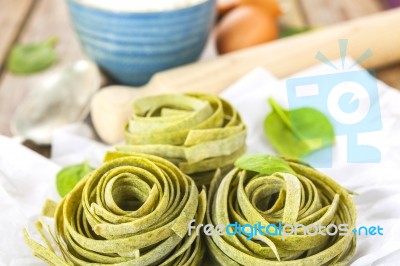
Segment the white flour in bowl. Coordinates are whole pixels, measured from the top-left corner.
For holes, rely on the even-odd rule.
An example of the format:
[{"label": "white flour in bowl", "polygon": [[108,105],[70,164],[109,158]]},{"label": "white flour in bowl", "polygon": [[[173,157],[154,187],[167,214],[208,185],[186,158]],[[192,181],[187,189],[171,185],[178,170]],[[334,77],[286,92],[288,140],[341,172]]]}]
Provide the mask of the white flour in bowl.
[{"label": "white flour in bowl", "polygon": [[155,12],[164,11],[183,8],[192,6],[208,0],[75,0],[86,5],[93,7],[114,11],[129,12]]}]

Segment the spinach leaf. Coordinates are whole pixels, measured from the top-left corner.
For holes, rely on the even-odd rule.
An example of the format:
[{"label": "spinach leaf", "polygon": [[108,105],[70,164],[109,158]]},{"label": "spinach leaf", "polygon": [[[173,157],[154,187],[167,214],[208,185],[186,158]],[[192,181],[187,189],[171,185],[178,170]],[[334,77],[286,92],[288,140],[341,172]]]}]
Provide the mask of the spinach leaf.
[{"label": "spinach leaf", "polygon": [[69,166],[64,168],[57,174],[56,179],[56,184],[57,190],[60,196],[63,197],[74,188],[75,185],[85,176],[90,173],[94,170],[88,163],[86,160],[85,162],[81,163],[81,164]]},{"label": "spinach leaf", "polygon": [[29,74],[37,72],[45,69],[51,66],[58,58],[58,56],[54,48],[58,41],[58,39],[54,37],[41,43],[17,45],[12,49],[8,58],[8,62],[7,66],[8,70],[16,74]]},{"label": "spinach leaf", "polygon": [[314,29],[315,28],[309,27],[299,27],[301,28],[295,27],[284,27],[280,29],[279,38],[283,38],[288,37],[299,34],[303,33],[308,32]]},{"label": "spinach leaf", "polygon": [[294,172],[286,161],[278,157],[270,155],[258,154],[254,154],[250,155],[246,155],[241,157],[234,163],[235,167],[245,170],[256,172],[267,175],[271,175],[277,172],[296,174]]},{"label": "spinach leaf", "polygon": [[272,112],[268,115],[264,121],[264,130],[267,137],[272,145],[277,151],[281,155],[298,158],[303,157],[314,151],[333,144],[335,139],[334,128],[328,119],[324,114],[317,110],[309,107],[305,107],[291,110],[287,110],[283,108],[270,97],[269,102],[272,108]]}]

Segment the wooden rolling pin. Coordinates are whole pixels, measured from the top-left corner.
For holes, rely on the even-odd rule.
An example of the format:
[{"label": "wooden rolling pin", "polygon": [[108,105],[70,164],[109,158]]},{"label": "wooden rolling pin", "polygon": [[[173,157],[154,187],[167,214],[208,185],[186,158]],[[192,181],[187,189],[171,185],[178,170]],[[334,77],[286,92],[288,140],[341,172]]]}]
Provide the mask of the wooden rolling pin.
[{"label": "wooden rolling pin", "polygon": [[340,57],[338,45],[338,39],[348,39],[347,55],[356,59],[369,48],[373,51],[373,56],[360,64],[366,68],[377,68],[400,61],[400,9],[397,9],[346,22],[300,35],[278,40],[265,44],[224,55],[212,60],[192,64],[157,73],[148,84],[140,88],[136,88],[120,86],[111,86],[99,91],[92,101],[91,111],[93,123],[100,137],[107,143],[115,143],[123,139],[123,129],[130,115],[130,104],[134,98],[141,96],[169,92],[192,92],[219,93],[252,69],[259,66],[263,67],[279,78],[287,76],[318,63],[314,56],[319,50],[332,60]]}]

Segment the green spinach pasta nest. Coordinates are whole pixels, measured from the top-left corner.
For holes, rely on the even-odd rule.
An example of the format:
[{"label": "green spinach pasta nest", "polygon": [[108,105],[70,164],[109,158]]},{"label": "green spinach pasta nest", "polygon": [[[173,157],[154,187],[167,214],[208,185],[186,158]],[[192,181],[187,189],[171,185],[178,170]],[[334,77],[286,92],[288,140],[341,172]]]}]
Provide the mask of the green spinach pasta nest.
[{"label": "green spinach pasta nest", "polygon": [[[206,196],[204,191],[199,193],[193,180],[168,161],[152,155],[136,154],[129,155],[113,152],[106,155],[104,165],[82,179],[73,190],[66,195],[59,204],[54,214],[55,224],[54,235],[48,227],[46,235],[42,222],[37,226],[47,245],[42,245],[33,240],[24,229],[25,240],[37,256],[51,265],[141,265],[200,265],[205,248],[200,238],[194,234],[188,234],[188,225],[191,219],[195,219],[197,223],[203,223],[206,207]],[[55,251],[50,242],[56,243],[59,250]],[[44,237],[49,234],[53,237]]]},{"label": "green spinach pasta nest", "polygon": [[[304,163],[298,161],[269,156],[257,155],[237,160],[235,165],[239,167],[232,170],[226,176],[218,175],[213,180],[210,187],[206,219],[206,224],[225,225],[226,234],[213,234],[206,237],[206,243],[215,263],[219,265],[269,265],[297,265],[348,265],[354,253],[356,245],[356,235],[350,231],[355,227],[356,213],[355,206],[349,192],[331,179]],[[348,225],[347,233],[341,234],[333,229],[343,224]],[[255,231],[256,226],[264,226],[263,234]],[[226,226],[231,224],[241,226],[243,231],[239,231],[237,226]],[[316,226],[321,226],[320,234]],[[249,224],[254,227],[245,227]]]},{"label": "green spinach pasta nest", "polygon": [[239,114],[230,104],[217,96],[204,94],[166,94],[164,95],[152,96],[139,99],[133,103],[133,114],[128,123],[125,130],[126,145],[116,146],[117,150],[125,152],[136,152],[156,155],[167,159],[174,163],[185,173],[190,175],[198,185],[208,184],[213,176],[216,169],[229,170],[232,166],[233,162],[245,152],[246,127],[242,122]]}]

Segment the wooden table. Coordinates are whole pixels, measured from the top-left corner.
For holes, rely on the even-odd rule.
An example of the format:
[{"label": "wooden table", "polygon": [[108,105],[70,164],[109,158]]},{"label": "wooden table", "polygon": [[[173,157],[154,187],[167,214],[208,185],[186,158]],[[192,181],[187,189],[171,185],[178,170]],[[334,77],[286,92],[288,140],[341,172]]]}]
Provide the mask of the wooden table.
[{"label": "wooden table", "polygon": [[[77,60],[85,57],[71,26],[65,2],[61,0],[0,0],[0,103],[0,134],[10,136],[10,120],[18,104],[26,95],[35,83],[50,72],[55,71]],[[327,25],[381,11],[383,7],[378,0],[283,0],[288,5],[296,8],[289,9],[284,21],[291,24],[314,26]],[[5,68],[6,57],[14,43],[26,43],[42,41],[56,35],[60,40],[57,48],[60,58],[57,64],[49,70],[30,76],[16,76],[8,72]],[[400,89],[400,64],[377,70],[377,77],[395,88]],[[46,156],[50,156],[50,147],[40,147],[30,143],[26,143],[27,146]]]}]

